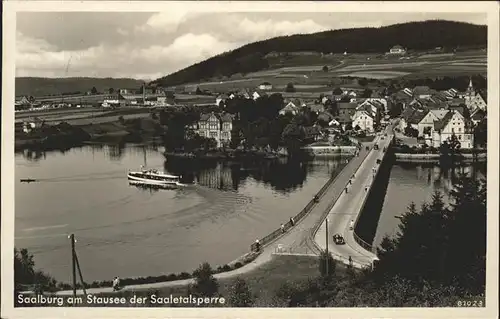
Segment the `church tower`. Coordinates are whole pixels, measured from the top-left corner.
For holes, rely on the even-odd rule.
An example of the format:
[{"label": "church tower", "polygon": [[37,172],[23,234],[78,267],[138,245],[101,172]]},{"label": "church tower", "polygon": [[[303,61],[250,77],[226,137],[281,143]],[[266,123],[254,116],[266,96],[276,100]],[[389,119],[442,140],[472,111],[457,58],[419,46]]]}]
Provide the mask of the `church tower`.
[{"label": "church tower", "polygon": [[466,92],[466,96],[470,99],[470,98],[474,97],[475,94],[472,82],[472,80],[470,77],[470,81]]}]

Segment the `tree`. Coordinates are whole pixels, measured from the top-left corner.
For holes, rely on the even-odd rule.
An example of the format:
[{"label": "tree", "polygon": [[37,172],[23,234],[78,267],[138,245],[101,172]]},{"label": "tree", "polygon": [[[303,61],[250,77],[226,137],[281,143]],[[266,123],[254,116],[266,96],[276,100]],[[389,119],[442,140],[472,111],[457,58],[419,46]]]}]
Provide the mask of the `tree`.
[{"label": "tree", "polygon": [[291,93],[296,92],[296,90],[293,84],[294,83],[289,82],[291,83],[288,83],[285,89],[285,92]]},{"label": "tree", "polygon": [[405,127],[404,134],[411,137],[418,137],[418,133],[419,133],[417,129],[414,128],[409,124]]},{"label": "tree", "polygon": [[91,93],[91,94],[95,95],[99,93],[98,92],[95,86],[93,88],[92,86]]},{"label": "tree", "polygon": [[486,183],[471,177],[461,175],[454,184],[454,189],[451,193],[452,205],[446,206],[440,193],[434,193],[432,201],[423,205],[418,213],[414,204],[410,206],[407,213],[401,217],[400,230],[395,238],[385,238],[378,253],[379,261],[376,266],[374,274],[377,279],[382,281],[392,276],[397,275],[409,280],[417,285],[423,282],[428,282],[432,287],[445,286],[452,286],[457,288],[457,295],[461,296],[469,294],[476,295],[484,293],[485,283],[486,231]]},{"label": "tree", "polygon": [[357,124],[354,128],[355,131],[357,131],[361,130],[361,127],[358,125]]},{"label": "tree", "polygon": [[362,86],[366,86],[368,84],[368,80],[365,78],[359,78],[358,80],[358,84]]},{"label": "tree", "polygon": [[253,305],[255,301],[255,297],[250,290],[249,286],[244,279],[237,277],[235,283],[231,286],[230,291],[230,295],[229,302],[232,307],[249,307]]},{"label": "tree", "polygon": [[324,71],[322,72],[328,72],[329,70],[328,66],[324,65],[326,66],[323,66],[322,70]]},{"label": "tree", "polygon": [[113,89],[115,88],[109,88],[108,92],[110,93],[108,94],[113,94],[115,90]]},{"label": "tree", "polygon": [[35,270],[35,264],[33,255],[29,253],[27,249],[18,250],[14,247],[14,288],[16,293],[27,288],[26,286],[34,287],[34,290],[39,293],[47,290],[51,291],[55,290],[57,282],[55,279],[40,271]]},{"label": "tree", "polygon": [[292,122],[285,127],[282,134],[283,141],[284,141],[289,153],[293,153],[297,151],[302,147],[304,143],[305,133],[302,126],[300,126],[296,123]]},{"label": "tree", "polygon": [[[336,267],[336,261],[335,261],[330,253],[327,254],[326,251],[322,251],[320,255],[319,264],[320,277],[332,277],[335,275]],[[328,272],[327,274],[327,270],[328,268]]]},{"label": "tree", "polygon": [[392,103],[389,109],[389,114],[391,118],[395,118],[401,115],[401,114],[403,110],[403,104],[399,102],[395,103]]},{"label": "tree", "polygon": [[474,137],[474,141],[475,147],[478,146],[483,146],[483,147],[487,145],[487,122],[486,118],[485,118],[477,124],[473,131]]},{"label": "tree", "polygon": [[332,93],[334,95],[341,95],[343,92],[341,88],[338,87],[334,89]]},{"label": "tree", "polygon": [[370,98],[372,95],[373,91],[371,89],[367,88],[363,91],[362,96],[364,98]]},{"label": "tree", "polygon": [[210,265],[205,262],[199,266],[199,268],[195,270],[193,274],[195,278],[195,282],[193,286],[193,291],[197,296],[204,297],[211,297],[215,296],[218,292],[219,285],[217,281],[213,276],[213,271]]}]

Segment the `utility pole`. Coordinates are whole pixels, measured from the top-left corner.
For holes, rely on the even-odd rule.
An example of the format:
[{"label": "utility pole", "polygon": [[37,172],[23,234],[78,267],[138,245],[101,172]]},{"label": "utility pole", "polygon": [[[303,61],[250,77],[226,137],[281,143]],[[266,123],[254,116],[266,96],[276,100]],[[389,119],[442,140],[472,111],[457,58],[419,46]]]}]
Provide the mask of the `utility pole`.
[{"label": "utility pole", "polygon": [[73,294],[76,299],[76,272],[75,253],[75,241],[74,234],[71,234],[70,236],[71,246],[72,264],[72,271],[73,289]]},{"label": "utility pole", "polygon": [[328,233],[328,219],[327,217],[325,225],[326,227],[326,258],[325,262],[326,266],[326,276],[330,275],[329,274],[329,255],[328,238],[329,240]]},{"label": "utility pole", "polygon": [[82,285],[82,289],[85,296],[86,296],[85,284],[83,278],[81,270],[76,252],[75,251],[75,255],[74,255],[77,268],[78,268],[79,277]]}]

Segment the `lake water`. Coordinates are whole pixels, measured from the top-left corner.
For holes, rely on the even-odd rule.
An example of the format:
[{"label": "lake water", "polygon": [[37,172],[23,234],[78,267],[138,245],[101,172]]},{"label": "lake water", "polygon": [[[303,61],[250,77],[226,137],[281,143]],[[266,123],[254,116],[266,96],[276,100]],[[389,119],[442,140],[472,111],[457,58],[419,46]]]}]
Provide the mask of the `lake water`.
[{"label": "lake water", "polygon": [[[313,160],[307,163],[281,161],[258,164],[231,165],[213,161],[190,162],[184,159],[165,159],[160,149],[141,146],[101,146],[76,148],[63,152],[32,153],[16,154],[15,223],[15,243],[17,248],[27,248],[34,254],[36,265],[61,281],[71,282],[71,255],[68,234],[74,233],[77,240],[76,248],[85,281],[108,280],[114,276],[127,277],[148,276],[192,271],[205,260],[215,267],[230,262],[248,251],[251,243],[277,228],[302,209],[333,173],[342,169],[346,159]],[[409,203],[413,201],[418,205],[430,199],[434,190],[449,191],[453,173],[434,166],[397,164],[392,167],[388,188],[374,242],[377,246],[385,235],[392,235],[397,231],[399,220],[395,217],[405,212]],[[173,174],[181,175],[192,185],[178,190],[146,190],[127,185],[126,173],[128,169],[137,169],[145,162],[148,167],[164,169]],[[26,184],[18,182],[20,178],[36,178],[41,182]],[[485,164],[475,170],[481,176],[485,175]],[[472,167],[465,167],[464,171],[471,171]]]},{"label": "lake water", "polygon": [[[186,160],[165,159],[160,150],[138,146],[87,146],[63,152],[32,153],[16,154],[15,225],[15,243],[17,248],[27,248],[34,254],[36,265],[60,280],[70,283],[71,269],[70,243],[67,234],[74,233],[77,240],[76,248],[85,281],[108,280],[114,276],[131,277],[167,274],[193,270],[205,260],[215,267],[230,262],[248,251],[255,239],[265,236],[300,211],[334,172],[342,169],[347,159],[315,161],[304,164],[297,162],[268,162],[264,164],[246,164],[242,166],[232,166],[214,161],[191,163]],[[151,191],[129,186],[126,175],[128,169],[137,169],[145,163],[152,168],[161,168],[195,182],[184,189]],[[40,182],[27,184],[18,182],[20,178],[37,178]]]},{"label": "lake water", "polygon": [[486,163],[479,163],[473,166],[471,165],[450,169],[442,169],[437,165],[429,164],[397,163],[392,167],[387,190],[373,244],[378,247],[385,236],[393,236],[398,232],[400,220],[397,217],[405,213],[411,202],[414,202],[418,211],[424,202],[431,202],[434,191],[439,191],[443,196],[444,200],[447,201],[449,193],[452,187],[452,183],[461,171],[469,175],[475,172],[477,178],[486,178]]}]

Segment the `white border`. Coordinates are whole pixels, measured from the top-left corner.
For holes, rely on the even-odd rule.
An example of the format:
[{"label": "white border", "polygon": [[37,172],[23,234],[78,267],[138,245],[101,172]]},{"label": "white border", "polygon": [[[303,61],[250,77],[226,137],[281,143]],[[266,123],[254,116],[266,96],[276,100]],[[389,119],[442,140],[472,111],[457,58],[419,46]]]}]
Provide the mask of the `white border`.
[{"label": "white border", "polygon": [[[499,157],[498,148],[492,148],[498,144],[499,70],[499,6],[495,1],[485,2],[476,1],[464,2],[303,2],[215,2],[210,1],[192,2],[153,2],[141,1],[133,2],[111,1],[3,1],[3,41],[2,134],[2,169],[1,238],[2,242],[1,259],[1,268],[2,318],[59,318],[63,317],[136,318],[142,317],[209,318],[227,317],[232,318],[327,318],[334,316],[352,318],[394,317],[407,318],[437,317],[452,318],[489,318],[498,317],[498,170]],[[488,13],[488,114],[489,127],[488,136],[489,147],[488,154],[488,234],[486,308],[389,308],[279,309],[251,308],[247,309],[143,308],[13,308],[13,268],[14,224],[14,114],[12,106],[14,102],[16,11],[105,11],[154,12],[180,10],[185,11],[228,12],[392,12],[421,12],[425,9],[429,13]]]}]

